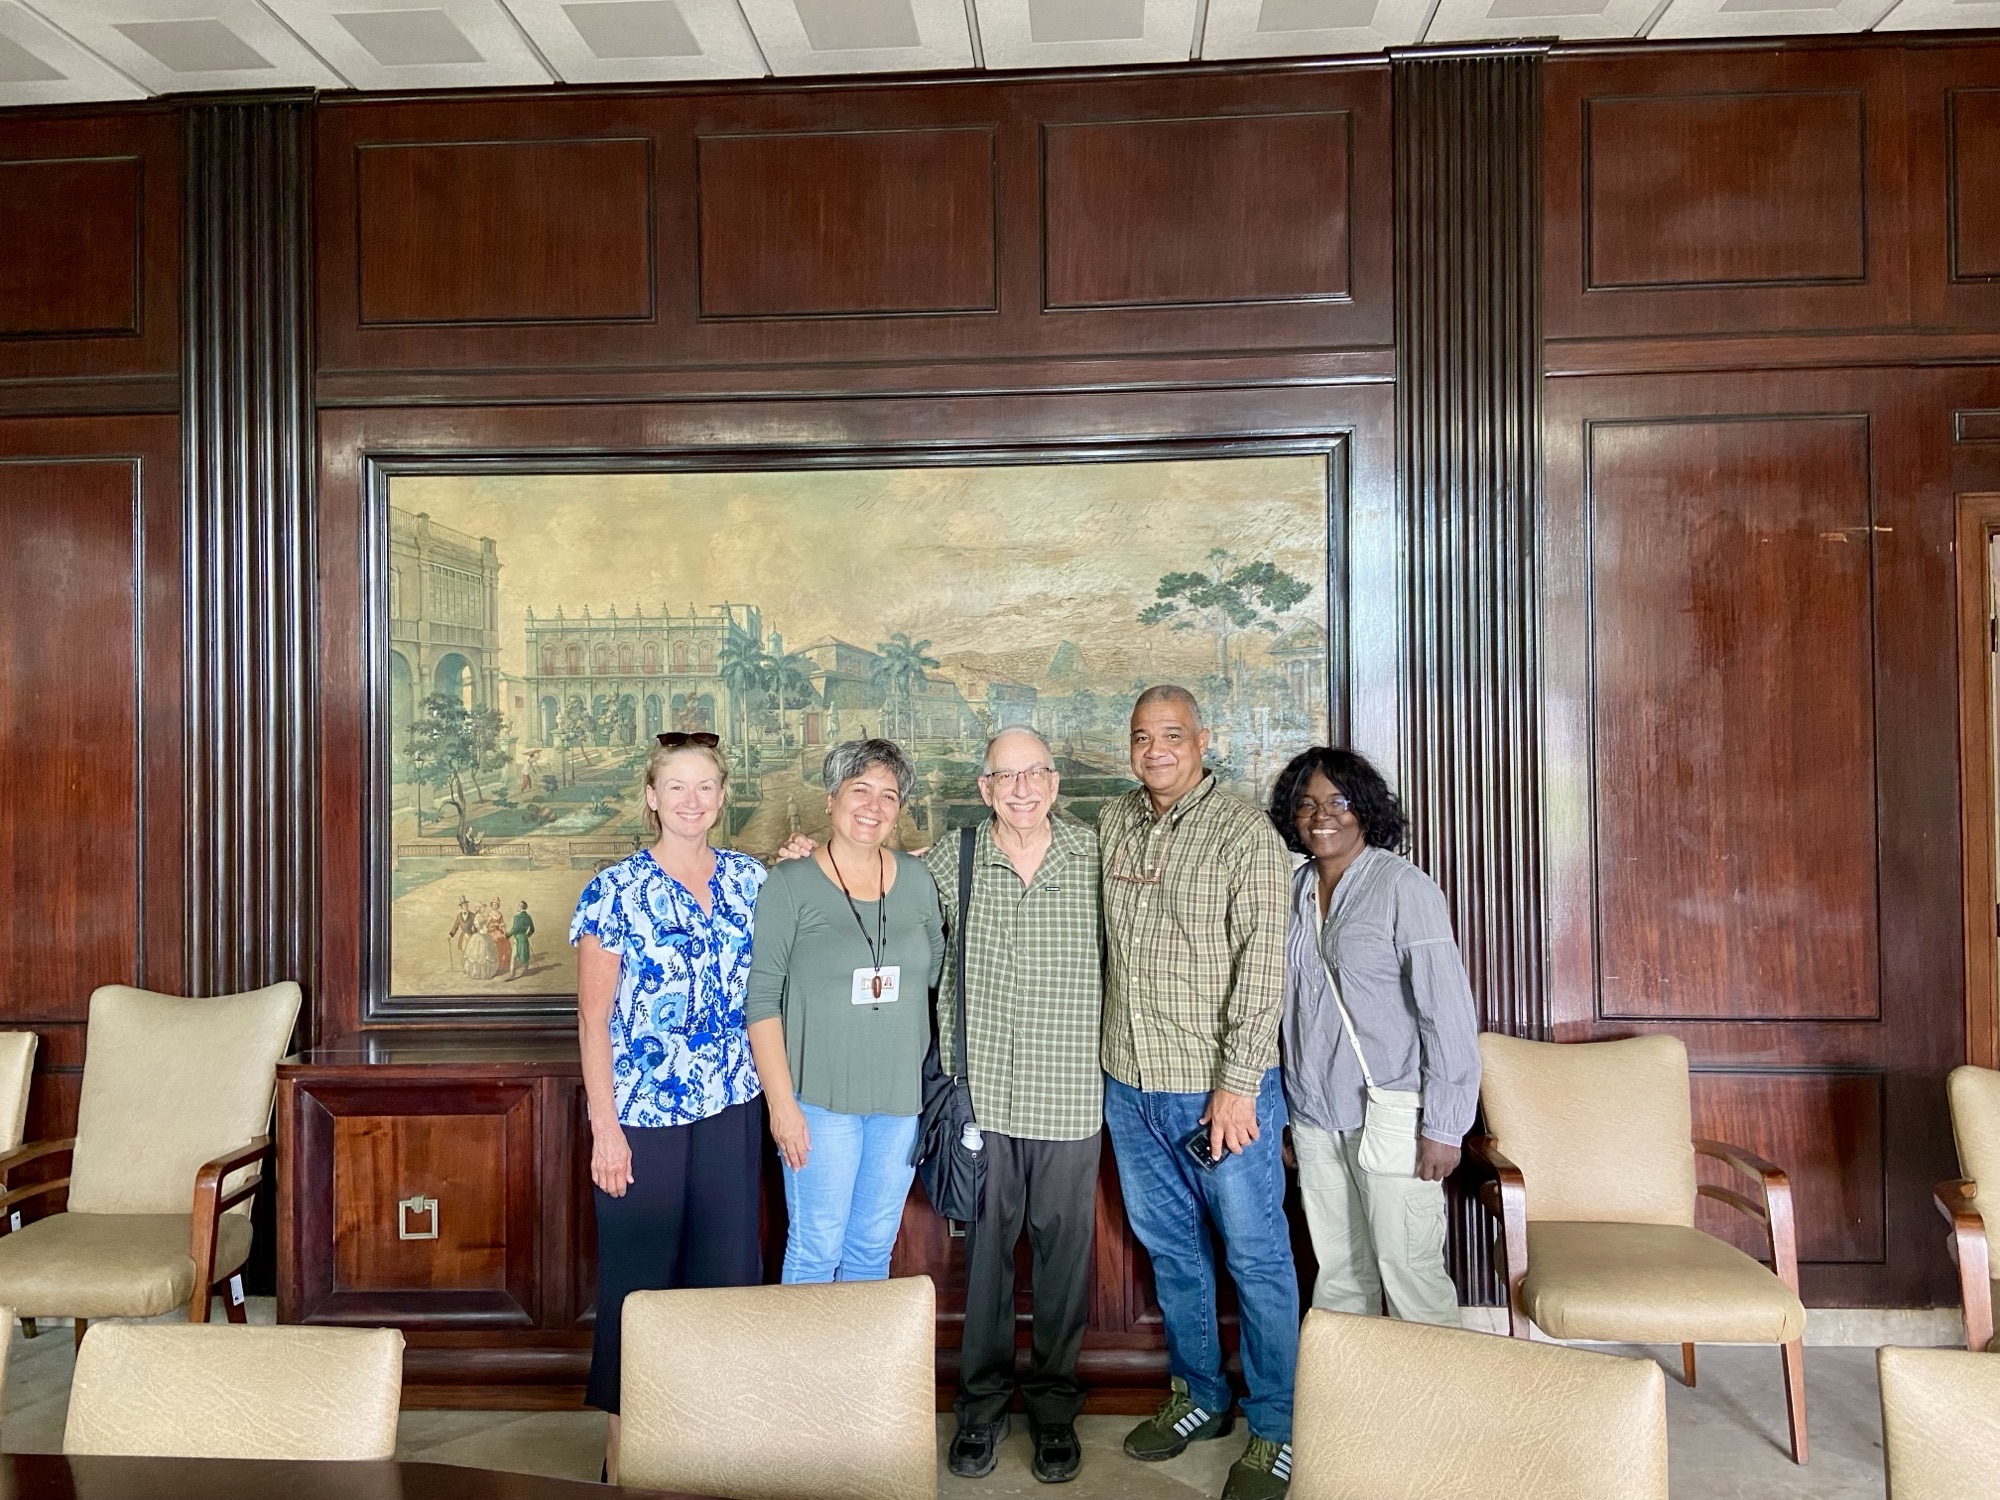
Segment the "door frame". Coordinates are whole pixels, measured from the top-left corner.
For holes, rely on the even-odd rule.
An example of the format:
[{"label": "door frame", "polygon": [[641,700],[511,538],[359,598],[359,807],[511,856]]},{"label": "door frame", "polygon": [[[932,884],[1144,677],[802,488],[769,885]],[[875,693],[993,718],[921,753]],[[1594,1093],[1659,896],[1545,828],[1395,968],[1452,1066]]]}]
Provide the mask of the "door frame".
[{"label": "door frame", "polygon": [[2000,766],[2000,743],[1996,743],[1994,688],[1997,626],[1990,549],[2000,530],[2000,493],[1968,493],[1957,496],[1956,574],[1957,578],[1961,820],[1966,1060],[1981,1067],[2000,1068],[2000,870],[1996,870],[1996,766]]}]

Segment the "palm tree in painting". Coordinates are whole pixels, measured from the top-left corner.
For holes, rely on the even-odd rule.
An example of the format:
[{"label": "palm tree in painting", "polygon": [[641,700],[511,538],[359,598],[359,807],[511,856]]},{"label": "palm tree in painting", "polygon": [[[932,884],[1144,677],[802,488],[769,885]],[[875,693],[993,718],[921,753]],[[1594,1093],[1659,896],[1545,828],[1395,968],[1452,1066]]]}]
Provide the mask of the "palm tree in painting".
[{"label": "palm tree in painting", "polygon": [[770,659],[760,640],[746,631],[732,624],[722,646],[717,662],[718,674],[728,688],[737,721],[735,743],[740,747],[746,747],[749,703],[753,695],[764,690]]},{"label": "palm tree in painting", "polygon": [[931,644],[929,638],[913,642],[906,632],[898,631],[887,641],[878,643],[875,649],[879,658],[871,673],[874,685],[883,689],[885,697],[885,721],[893,722],[893,716],[899,712],[905,729],[913,720],[913,698],[922,690],[927,670],[939,666],[938,660],[926,654]]},{"label": "palm tree in painting", "polygon": [[787,711],[807,708],[818,700],[810,673],[815,664],[810,658],[800,653],[786,653],[781,656],[767,658],[768,666],[762,688],[772,696],[778,710],[781,738],[788,728]]}]

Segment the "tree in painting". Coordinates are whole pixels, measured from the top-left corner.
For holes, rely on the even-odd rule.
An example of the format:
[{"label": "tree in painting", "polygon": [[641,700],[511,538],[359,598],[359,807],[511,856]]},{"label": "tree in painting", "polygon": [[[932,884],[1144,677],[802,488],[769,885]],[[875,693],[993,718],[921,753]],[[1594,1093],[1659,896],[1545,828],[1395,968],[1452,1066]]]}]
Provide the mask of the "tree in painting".
[{"label": "tree in painting", "polygon": [[789,733],[787,713],[811,707],[818,699],[810,673],[814,664],[810,658],[800,653],[786,653],[782,656],[768,657],[763,687],[774,701],[778,711],[781,739]]},{"label": "tree in painting", "polygon": [[1206,628],[1217,641],[1217,673],[1215,679],[1204,679],[1204,689],[1234,695],[1230,648],[1233,637],[1248,629],[1276,634],[1281,627],[1277,617],[1311,596],[1311,585],[1267,561],[1240,563],[1232,552],[1217,547],[1208,553],[1206,571],[1173,571],[1160,576],[1154,601],[1139,612],[1138,621],[1147,626],[1165,624],[1176,633]]},{"label": "tree in painting", "polygon": [[927,671],[941,664],[927,653],[932,643],[928,638],[914,642],[906,632],[896,631],[888,641],[878,643],[875,649],[880,659],[872,667],[872,680],[885,694],[884,734],[892,733],[891,725],[899,721],[905,728],[914,721],[913,702],[925,683]]},{"label": "tree in painting", "polygon": [[749,709],[753,701],[763,692],[771,659],[757,637],[732,624],[720,651],[717,663],[719,674],[729,690],[737,721],[735,743],[740,747],[747,741]]},{"label": "tree in painting", "polygon": [[465,784],[470,780],[475,794],[483,795],[481,774],[501,770],[510,758],[501,743],[503,725],[499,714],[489,707],[466,708],[458,699],[440,693],[426,696],[406,736],[405,755],[417,781],[447,795],[438,805],[453,807],[456,819],[455,837],[462,854],[479,853],[479,840],[470,827],[470,802]]}]

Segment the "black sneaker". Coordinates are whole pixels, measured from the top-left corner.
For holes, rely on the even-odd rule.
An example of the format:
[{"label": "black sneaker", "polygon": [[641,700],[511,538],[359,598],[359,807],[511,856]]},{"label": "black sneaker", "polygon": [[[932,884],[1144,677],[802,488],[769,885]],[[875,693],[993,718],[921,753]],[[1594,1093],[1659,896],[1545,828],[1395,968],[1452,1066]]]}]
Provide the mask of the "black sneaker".
[{"label": "black sneaker", "polygon": [[1031,1469],[1035,1480],[1047,1484],[1065,1483],[1073,1479],[1079,1471],[1081,1459],[1080,1441],[1072,1422],[1058,1425],[1038,1426],[1033,1433],[1033,1454]]},{"label": "black sneaker", "polygon": [[1253,1433],[1245,1452],[1229,1472],[1221,1500],[1283,1500],[1290,1482],[1292,1449],[1289,1441],[1280,1443],[1257,1436]]},{"label": "black sneaker", "polygon": [[992,1423],[961,1422],[949,1450],[947,1467],[953,1475],[968,1478],[982,1478],[992,1473],[997,1463],[997,1448],[1010,1431],[1010,1416],[1004,1414],[999,1421]]},{"label": "black sneaker", "polygon": [[1213,1414],[1193,1402],[1186,1382],[1180,1377],[1171,1377],[1171,1394],[1155,1415],[1135,1427],[1124,1440],[1124,1450],[1128,1456],[1141,1461],[1159,1461],[1178,1456],[1192,1442],[1218,1438],[1228,1433],[1233,1425],[1233,1419],[1227,1410]]}]

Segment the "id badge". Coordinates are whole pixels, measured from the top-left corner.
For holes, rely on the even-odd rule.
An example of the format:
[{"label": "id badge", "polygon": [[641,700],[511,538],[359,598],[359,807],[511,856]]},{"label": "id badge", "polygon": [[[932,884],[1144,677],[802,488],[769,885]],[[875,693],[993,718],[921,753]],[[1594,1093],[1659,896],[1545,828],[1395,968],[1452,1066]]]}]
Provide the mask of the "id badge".
[{"label": "id badge", "polygon": [[851,1002],[855,1005],[878,1005],[895,1001],[898,997],[900,966],[889,965],[878,969],[866,967],[854,969]]}]

